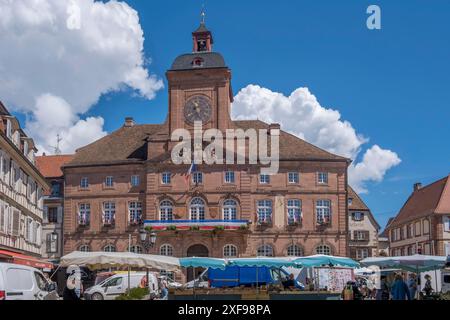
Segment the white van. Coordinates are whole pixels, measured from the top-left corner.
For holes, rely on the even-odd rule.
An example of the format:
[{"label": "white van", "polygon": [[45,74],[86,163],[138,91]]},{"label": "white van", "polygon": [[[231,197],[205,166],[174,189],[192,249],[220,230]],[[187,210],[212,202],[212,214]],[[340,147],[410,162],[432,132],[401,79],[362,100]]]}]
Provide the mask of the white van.
[{"label": "white van", "polygon": [[57,300],[58,296],[56,290],[56,284],[48,282],[42,273],[42,272],[34,268],[22,265],[6,263],[0,263],[0,300]]},{"label": "white van", "polygon": [[[128,274],[117,274],[106,279],[94,286],[89,288],[85,291],[83,296],[87,300],[113,300],[120,295],[126,293],[128,286]],[[149,275],[149,281],[150,295],[157,296],[159,291],[159,287],[157,277],[154,273],[150,272]],[[130,288],[135,288],[140,286],[141,282],[146,275],[146,273],[130,273]]]}]

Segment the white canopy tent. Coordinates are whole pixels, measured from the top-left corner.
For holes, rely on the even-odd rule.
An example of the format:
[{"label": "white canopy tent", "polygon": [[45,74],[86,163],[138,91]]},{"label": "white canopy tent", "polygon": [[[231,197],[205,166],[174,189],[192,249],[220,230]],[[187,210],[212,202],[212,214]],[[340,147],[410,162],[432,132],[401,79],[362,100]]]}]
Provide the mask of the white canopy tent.
[{"label": "white canopy tent", "polygon": [[85,266],[92,270],[107,269],[107,268],[124,266],[128,267],[154,269],[170,271],[176,271],[180,269],[180,262],[178,258],[165,256],[153,255],[139,254],[128,252],[81,252],[75,251],[62,257],[60,261],[60,267],[67,267],[72,265]]}]

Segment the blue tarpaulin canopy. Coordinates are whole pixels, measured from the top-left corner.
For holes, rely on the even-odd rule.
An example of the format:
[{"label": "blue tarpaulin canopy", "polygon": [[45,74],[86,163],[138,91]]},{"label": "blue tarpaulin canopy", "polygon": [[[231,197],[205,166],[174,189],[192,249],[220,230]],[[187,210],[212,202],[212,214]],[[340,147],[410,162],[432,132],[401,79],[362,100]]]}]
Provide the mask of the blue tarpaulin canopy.
[{"label": "blue tarpaulin canopy", "polygon": [[324,255],[314,255],[306,257],[298,257],[292,261],[305,267],[318,267],[326,265],[327,266],[337,266],[354,268],[358,268],[360,265],[359,263],[349,258],[345,257],[339,257]]},{"label": "blue tarpaulin canopy", "polygon": [[446,261],[446,257],[444,256],[411,255],[413,256],[405,256],[383,257],[379,257],[367,258],[361,261],[362,265],[369,266],[375,265],[381,267],[393,268],[397,268],[408,271],[413,272],[422,272],[444,268]]},{"label": "blue tarpaulin canopy", "polygon": [[221,269],[225,269],[225,268],[227,264],[226,260],[222,259],[215,258],[197,257],[189,257],[185,258],[180,258],[180,263],[181,267],[187,268],[191,267],[196,268],[204,268]]}]

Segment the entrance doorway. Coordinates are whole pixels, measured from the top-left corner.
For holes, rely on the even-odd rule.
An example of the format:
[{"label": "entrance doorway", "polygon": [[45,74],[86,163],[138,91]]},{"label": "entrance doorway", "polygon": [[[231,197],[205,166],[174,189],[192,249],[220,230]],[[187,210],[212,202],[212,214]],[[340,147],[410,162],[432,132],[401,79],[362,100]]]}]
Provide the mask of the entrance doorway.
[{"label": "entrance doorway", "polygon": [[[188,248],[187,253],[187,257],[209,257],[209,251],[207,247],[203,245],[199,244],[195,244]],[[188,282],[193,280],[199,277],[201,273],[206,269],[203,268],[195,268],[195,272],[193,268],[187,268],[187,280]]]}]

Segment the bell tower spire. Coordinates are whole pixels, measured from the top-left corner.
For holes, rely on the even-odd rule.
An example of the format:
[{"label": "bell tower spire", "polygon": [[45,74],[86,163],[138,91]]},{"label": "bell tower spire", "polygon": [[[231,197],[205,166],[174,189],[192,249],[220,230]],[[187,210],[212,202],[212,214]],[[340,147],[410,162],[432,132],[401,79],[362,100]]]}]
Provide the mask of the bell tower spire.
[{"label": "bell tower spire", "polygon": [[211,52],[212,50],[213,40],[212,33],[207,29],[205,24],[206,16],[206,12],[204,7],[203,6],[201,13],[201,17],[200,26],[192,33],[193,37],[193,52]]}]

